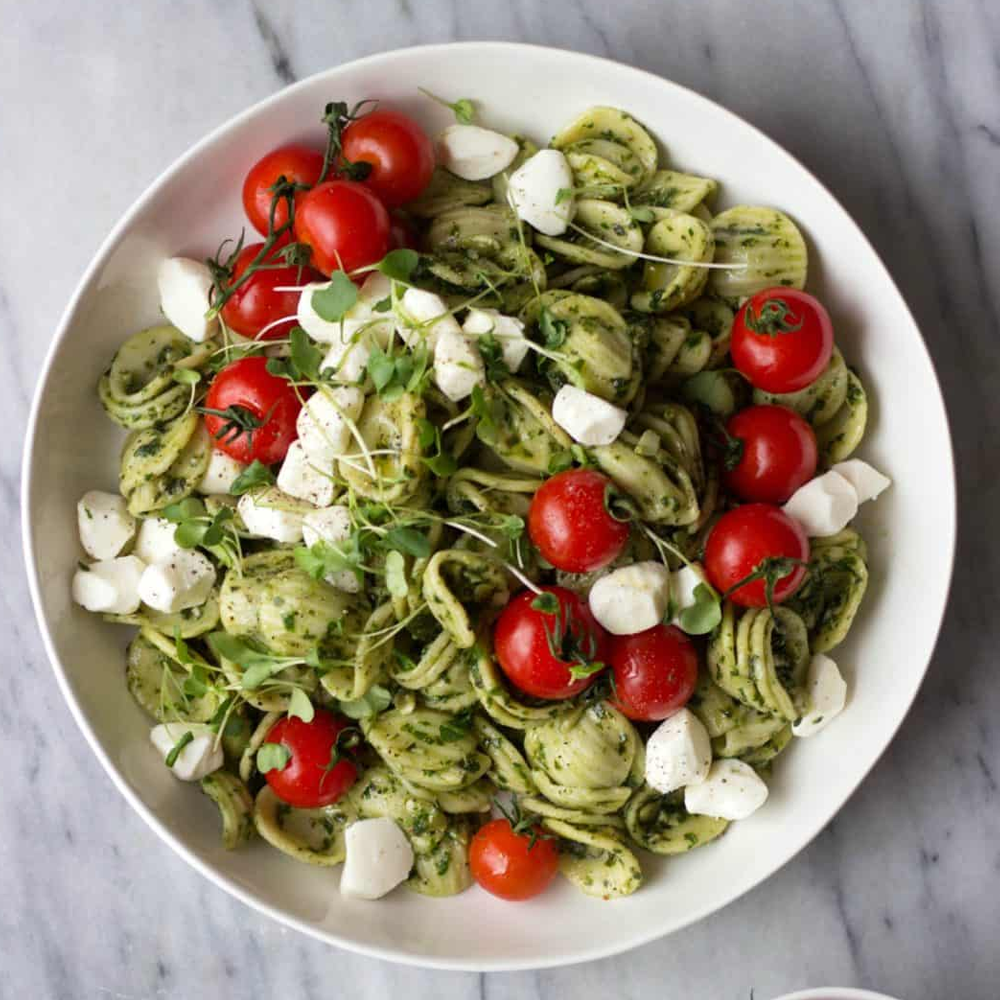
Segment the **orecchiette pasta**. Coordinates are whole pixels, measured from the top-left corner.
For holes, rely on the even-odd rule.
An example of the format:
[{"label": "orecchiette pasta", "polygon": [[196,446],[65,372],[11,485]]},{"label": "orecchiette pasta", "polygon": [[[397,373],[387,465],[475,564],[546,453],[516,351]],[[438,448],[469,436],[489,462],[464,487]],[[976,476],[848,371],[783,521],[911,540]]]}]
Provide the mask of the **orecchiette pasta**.
[{"label": "orecchiette pasta", "polygon": [[[788,599],[738,603],[741,583],[721,587],[703,563],[715,525],[742,500],[729,475],[745,453],[728,420],[752,404],[775,404],[800,414],[814,430],[821,470],[853,455],[866,431],[869,403],[864,381],[835,346],[789,394],[764,392],[737,363],[755,293],[776,298],[806,284],[809,254],[796,222],[776,208],[748,205],[717,209],[718,182],[669,163],[648,129],[624,110],[597,105],[562,127],[544,150],[533,138],[462,129],[419,195],[402,208],[414,247],[287,288],[292,313],[243,338],[229,329],[234,292],[262,266],[259,260],[238,280],[221,258],[204,269],[203,343],[166,324],[128,337],[98,382],[99,402],[127,434],[120,456],[118,492],[77,507],[84,550],[73,589],[79,604],[138,630],[126,648],[126,686],[151,723],[176,723],[180,739],[162,759],[175,776],[195,781],[220,810],[223,846],[235,850],[255,836],[297,861],[325,868],[344,862],[354,823],[379,819],[407,848],[397,880],[423,896],[452,896],[471,885],[470,843],[499,808],[517,835],[551,840],[550,865],[587,894],[608,899],[635,893],[644,879],[636,849],[671,857],[716,841],[731,824],[686,796],[712,766],[739,768],[749,782],[767,773],[823,699],[816,677],[857,616],[868,582],[868,549],[853,527],[810,539],[803,583]],[[620,650],[648,632],[692,650],[686,690],[668,709],[631,707]],[[597,482],[595,499],[566,516],[588,547],[613,534],[611,549],[575,564],[545,545],[541,495],[563,471]],[[523,682],[505,657],[502,617],[519,601],[534,617],[517,642],[566,678],[559,695]],[[241,365],[257,370],[255,391],[228,405],[211,402],[221,374]],[[308,766],[312,797],[286,794],[303,736],[326,740]],[[287,262],[316,264],[318,250],[293,241]],[[590,615],[584,627],[564,613],[563,599]],[[753,567],[750,584],[770,572],[766,560]],[[798,327],[787,323],[773,337],[793,337]]]}]

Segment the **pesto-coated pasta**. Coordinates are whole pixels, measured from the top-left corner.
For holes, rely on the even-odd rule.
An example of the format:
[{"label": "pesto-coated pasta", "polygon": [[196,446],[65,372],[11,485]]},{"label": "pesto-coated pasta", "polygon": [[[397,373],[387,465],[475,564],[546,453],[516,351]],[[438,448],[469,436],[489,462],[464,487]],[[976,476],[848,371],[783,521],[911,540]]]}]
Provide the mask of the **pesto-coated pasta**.
[{"label": "pesto-coated pasta", "polygon": [[718,183],[712,179],[684,173],[669,169],[660,169],[651,175],[636,191],[632,199],[634,204],[670,209],[678,212],[689,213],[713,198],[718,188]]},{"label": "pesto-coated pasta", "polygon": [[850,374],[839,350],[835,347],[829,363],[821,375],[811,385],[797,392],[785,394],[771,394],[758,389],[754,390],[754,402],[779,404],[795,410],[817,429],[829,423],[839,414],[847,399]]},{"label": "pesto-coated pasta", "polygon": [[683,797],[677,793],[664,795],[646,785],[633,795],[624,811],[625,824],[630,837],[643,848],[657,854],[666,855],[681,854],[716,839],[727,829],[727,820],[688,813],[683,804]]},{"label": "pesto-coated pasta", "polygon": [[219,809],[222,822],[222,844],[228,850],[234,850],[251,838],[254,831],[253,815],[254,805],[253,799],[245,784],[236,776],[226,771],[217,771],[202,778],[200,783],[202,791],[215,802]]},{"label": "pesto-coated pasta", "polygon": [[202,422],[196,414],[189,412],[160,429],[160,425],[133,432],[126,441],[122,453],[119,480],[119,489],[133,515],[143,515],[159,510],[190,495],[205,474],[211,451],[211,442]]},{"label": "pesto-coated pasta", "polygon": [[97,393],[109,417],[123,427],[134,430],[148,429],[174,419],[187,409],[190,398],[190,389],[173,378],[177,367],[194,370],[208,357],[208,350],[197,346],[173,326],[158,326],[140,332],[127,339],[113,359],[108,371],[101,377]]},{"label": "pesto-coated pasta", "polygon": [[449,549],[435,553],[423,573],[423,593],[431,612],[459,648],[468,649],[476,642],[476,636],[466,603],[474,606],[488,604],[498,607],[506,603],[508,594],[503,567],[492,557],[458,549]]},{"label": "pesto-coated pasta", "polygon": [[605,899],[630,895],[638,889],[642,882],[642,872],[637,858],[614,827],[576,826],[558,819],[543,819],[543,826],[560,837],[561,845],[560,870],[565,877],[585,893]]},{"label": "pesto-coated pasta", "polygon": [[[845,686],[827,654],[843,643],[864,599],[869,573],[866,543],[850,524],[810,540],[803,581],[792,594],[744,608],[713,575],[708,542],[721,518],[747,499],[729,475],[746,451],[727,421],[752,404],[779,404],[803,416],[815,433],[821,471],[855,454],[867,429],[870,399],[864,382],[835,346],[814,381],[752,379],[740,355],[747,297],[805,287],[809,252],[798,223],[778,208],[727,204],[718,181],[669,160],[653,134],[625,110],[598,104],[557,129],[547,148],[534,137],[448,129],[422,194],[400,207],[410,247],[338,272],[320,289],[307,274],[280,294],[307,296],[269,326],[235,337],[230,322],[238,280],[223,259],[182,263],[209,291],[181,311],[164,292],[163,312],[173,322],[128,335],[99,380],[96,394],[111,419],[125,429],[116,495],[92,490],[76,509],[84,551],[72,586],[76,602],[136,631],[125,652],[125,686],[149,721],[181,734],[172,749],[152,730],[157,755],[176,778],[196,782],[219,809],[223,847],[236,850],[256,837],[298,862],[329,868],[345,861],[349,845],[376,828],[396,838],[396,883],[427,897],[449,897],[471,886],[470,845],[501,811],[516,836],[545,839],[549,865],[588,895],[614,900],[642,887],[641,850],[671,858],[718,839],[744,810],[723,804],[720,817],[700,814],[695,788],[713,762],[740,761],[765,778],[796,737],[816,732]],[[667,673],[678,697],[631,701],[633,655],[645,636],[676,643],[686,667],[650,656],[637,673]],[[216,407],[213,394],[240,368],[257,372],[251,391]],[[548,523],[544,498],[564,473],[560,527]],[[322,247],[291,242],[288,263],[321,264]],[[776,571],[770,557],[754,565],[751,583]],[[545,543],[562,530],[582,555]],[[353,845],[341,891],[355,893]],[[783,322],[763,336],[794,337],[799,327]],[[804,389],[776,395],[755,382]],[[448,104],[464,122],[471,100]],[[515,612],[529,630],[504,629]],[[466,140],[493,152],[468,154]]]},{"label": "pesto-coated pasta", "polygon": [[806,708],[803,686],[809,661],[809,644],[806,627],[801,618],[788,607],[745,609],[737,619],[735,604],[726,601],[722,621],[712,638],[708,649],[707,662],[712,678],[721,689],[746,706],[791,722],[796,721]]},{"label": "pesto-coated pasta", "polygon": [[643,234],[639,225],[626,209],[612,202],[593,199],[581,199],[577,204],[573,230],[564,237],[536,236],[537,245],[569,263],[591,265],[612,270],[629,267],[643,246]]},{"label": "pesto-coated pasta", "polygon": [[490,758],[478,751],[475,735],[470,732],[455,733],[455,717],[439,711],[419,708],[406,715],[395,710],[385,712],[363,727],[366,739],[398,777],[415,786],[433,791],[455,791],[471,785],[490,768]]},{"label": "pesto-coated pasta", "polygon": [[301,809],[292,807],[282,802],[269,786],[264,786],[257,794],[254,804],[253,821],[258,834],[272,846],[301,862],[324,867],[340,864],[345,858],[345,829],[358,815],[350,799],[344,799],[333,805],[315,809]]},{"label": "pesto-coated pasta", "polygon": [[715,243],[715,262],[741,264],[741,268],[713,270],[708,281],[710,291],[735,307],[744,298],[769,287],[784,286],[801,289],[805,286],[808,258],[807,249],[801,233],[789,217],[776,209],[738,205],[714,216],[710,224]]},{"label": "pesto-coated pasta", "polygon": [[616,812],[630,796],[634,767],[642,745],[636,730],[626,717],[606,703],[597,703],[559,719],[530,727],[525,734],[525,754],[532,767],[532,778],[543,796],[557,805],[599,813]]},{"label": "pesto-coated pasta", "polygon": [[641,371],[627,324],[618,311],[608,303],[588,295],[560,292],[548,292],[527,313],[534,318],[544,309],[553,320],[564,323],[565,335],[561,348],[562,359],[548,369],[549,378],[555,388],[569,382],[586,391],[621,406],[627,406],[634,398],[639,386]]},{"label": "pesto-coated pasta", "polygon": [[853,529],[846,529],[838,534],[813,541],[806,579],[799,591],[790,599],[788,606],[799,614],[808,630],[811,649],[816,652],[826,652],[836,647],[846,637],[866,591],[868,582],[867,553],[865,543]]},{"label": "pesto-coated pasta", "polygon": [[[686,304],[700,295],[705,286],[709,272],[704,268],[671,263],[647,262],[644,268],[642,290],[634,293],[631,300],[633,307],[641,311],[654,313],[669,312]],[[714,238],[712,229],[705,223],[691,215],[664,209],[669,215],[656,222],[647,235],[644,249],[651,254],[691,262],[695,265],[711,261],[714,253]]]}]

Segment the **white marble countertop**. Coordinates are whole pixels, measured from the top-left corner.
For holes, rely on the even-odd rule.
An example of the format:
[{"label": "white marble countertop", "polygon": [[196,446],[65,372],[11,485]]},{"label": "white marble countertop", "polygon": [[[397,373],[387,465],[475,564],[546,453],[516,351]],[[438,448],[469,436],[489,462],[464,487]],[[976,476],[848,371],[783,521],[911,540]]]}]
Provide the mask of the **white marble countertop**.
[{"label": "white marble countertop", "polygon": [[[845,0],[795,5],[781,1],[562,0],[407,0],[130,3],[0,3],[0,232],[0,323],[8,353],[0,372],[0,422],[13,433],[0,453],[1,641],[8,652],[0,678],[0,751],[7,766],[0,802],[0,998],[209,998],[234,996],[455,998],[680,997],[707,1000],[761,1000],[809,985],[862,985],[913,1000],[994,1000],[1000,993],[1000,687],[996,673],[1000,552],[993,515],[1000,500],[998,349],[1000,208],[1000,6],[987,0]],[[829,829],[779,874],[725,911],[677,935],[615,959],[545,973],[483,976],[414,971],[340,952],[279,928],[210,885],[159,842],[116,792],[69,717],[38,639],[23,577],[17,519],[20,444],[36,374],[64,302],[108,228],[155,175],[211,127],[296,78],[373,51],[426,42],[470,38],[525,40],[613,56],[695,88],[758,125],[799,157],[829,185],[872,238],[918,317],[943,380],[953,422],[962,500],[961,534],[951,612],[923,692],[891,749]]]}]

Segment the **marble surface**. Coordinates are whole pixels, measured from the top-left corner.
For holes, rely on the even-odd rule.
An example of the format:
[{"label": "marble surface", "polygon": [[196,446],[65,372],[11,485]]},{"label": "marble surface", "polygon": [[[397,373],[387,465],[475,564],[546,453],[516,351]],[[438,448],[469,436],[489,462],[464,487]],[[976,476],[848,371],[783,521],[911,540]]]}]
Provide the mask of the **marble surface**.
[{"label": "marble surface", "polygon": [[[0,453],[0,641],[8,652],[0,677],[0,753],[6,764],[0,804],[0,997],[189,998],[268,995],[439,998],[690,997],[696,1000],[760,1000],[813,984],[858,984],[915,1000],[996,998],[1000,979],[1000,724],[1000,684],[995,680],[1000,551],[992,516],[1000,499],[996,437],[1000,429],[998,322],[1000,127],[1000,6],[990,0],[833,0],[793,6],[781,0],[679,2],[566,0],[415,0],[123,3],[0,0],[0,232],[0,322],[7,354],[0,370],[0,424],[12,431]],[[666,940],[600,963],[547,972],[480,976],[415,971],[353,956],[281,929],[211,886],[158,841],[114,790],[69,717],[37,637],[22,572],[18,526],[19,444],[39,366],[56,321],[83,268],[114,220],[159,171],[211,127],[296,78],[367,53],[424,42],[472,38],[526,40],[607,55],[675,79],[723,103],[783,143],[830,186],[871,237],[917,315],[941,375],[953,422],[962,502],[958,567],[950,614],[927,681],[896,742],[833,824],[781,873],[722,913]]]}]

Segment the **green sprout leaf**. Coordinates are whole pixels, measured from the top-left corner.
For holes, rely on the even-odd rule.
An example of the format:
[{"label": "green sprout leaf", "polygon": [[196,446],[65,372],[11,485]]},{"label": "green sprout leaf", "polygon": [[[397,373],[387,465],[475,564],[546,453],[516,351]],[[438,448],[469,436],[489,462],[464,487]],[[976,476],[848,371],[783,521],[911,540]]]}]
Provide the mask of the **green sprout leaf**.
[{"label": "green sprout leaf", "polygon": [[307,724],[313,720],[315,713],[314,706],[306,693],[300,688],[295,687],[292,691],[289,699],[288,717],[297,717]]},{"label": "green sprout leaf", "polygon": [[450,105],[454,113],[458,123],[466,125],[473,124],[475,117],[475,112],[473,100],[466,98],[461,98]]},{"label": "green sprout leaf", "polygon": [[303,659],[299,657],[276,656],[244,640],[223,631],[209,633],[206,640],[216,657],[228,659],[243,668],[242,689],[249,691],[258,689],[266,680],[290,666],[303,663]]},{"label": "green sprout leaf", "polygon": [[290,359],[300,377],[313,380],[318,380],[323,354],[311,341],[305,331],[300,327],[294,327],[290,333]]},{"label": "green sprout leaf", "polygon": [[181,384],[191,386],[197,385],[201,378],[200,373],[196,370],[188,368],[175,368],[172,375],[174,381]]},{"label": "green sprout leaf", "polygon": [[392,702],[392,696],[389,690],[379,685],[374,685],[359,699],[338,702],[342,714],[354,720],[372,717],[386,710]]},{"label": "green sprout leaf", "polygon": [[406,248],[399,248],[389,252],[374,268],[392,280],[407,283],[410,279],[419,262],[420,256],[416,251]]},{"label": "green sprout leaf", "polygon": [[184,500],[167,506],[163,511],[163,516],[172,523],[180,523],[193,518],[205,516],[206,509],[202,501],[193,497],[189,497]]},{"label": "green sprout leaf", "polygon": [[424,417],[418,421],[418,441],[422,449],[426,450],[430,449],[430,454],[421,456],[421,461],[437,476],[444,478],[452,475],[458,470],[458,464],[453,455],[444,451],[440,429]]},{"label": "green sprout leaf", "polygon": [[182,685],[182,689],[185,696],[192,698],[199,698],[205,695],[208,691],[207,674],[205,668],[200,664],[194,662],[190,673],[185,679]]},{"label": "green sprout leaf", "polygon": [[435,442],[437,435],[437,429],[433,423],[425,418],[419,418],[417,422],[418,436],[418,441],[421,447],[425,449],[430,448]]},{"label": "green sprout leaf", "polygon": [[298,566],[315,579],[321,579],[332,574],[344,571],[358,572],[362,556],[359,535],[355,533],[339,545],[320,540],[310,547],[299,546],[294,551],[294,557]]},{"label": "green sprout leaf", "polygon": [[256,757],[256,764],[259,771],[264,774],[272,770],[282,770],[291,759],[292,753],[284,744],[264,742],[258,750]]},{"label": "green sprout leaf", "polygon": [[498,382],[509,377],[511,372],[503,357],[502,343],[493,334],[489,333],[477,338],[476,344],[484,361],[487,381]]},{"label": "green sprout leaf", "polygon": [[389,385],[395,374],[395,359],[376,346],[373,346],[367,362],[367,371],[373,381],[376,391],[380,393]]},{"label": "green sprout leaf", "polygon": [[180,634],[180,627],[176,626],[174,631],[175,649],[174,657],[178,663],[188,666],[192,665],[196,662],[191,654],[188,646],[186,642]]},{"label": "green sprout leaf", "polygon": [[496,443],[498,430],[497,424],[499,413],[499,407],[492,397],[487,397],[480,386],[476,385],[472,389],[470,408],[471,414],[477,418],[476,436],[485,444],[490,445]]},{"label": "green sprout leaf", "polygon": [[465,125],[473,124],[475,119],[475,111],[474,102],[468,98],[461,98],[453,102],[448,101],[435,95],[420,86],[419,91],[432,100],[453,112],[458,123]]},{"label": "green sprout leaf", "polygon": [[271,485],[276,481],[274,475],[269,467],[255,458],[252,463],[235,478],[230,487],[229,492],[231,496],[240,496],[257,487]]},{"label": "green sprout leaf", "polygon": [[517,515],[506,515],[500,522],[498,527],[502,534],[510,540],[515,541],[523,536],[525,529],[525,522],[523,518]]},{"label": "green sprout leaf", "polygon": [[405,392],[422,394],[426,387],[432,372],[430,367],[431,359],[429,351],[423,346],[419,346],[411,352],[395,355],[387,353],[375,346],[370,353],[366,367],[377,391],[382,398],[388,401],[397,398]]},{"label": "green sprout leaf", "polygon": [[334,271],[327,286],[313,291],[311,297],[312,309],[326,322],[339,322],[343,317],[357,302],[358,288],[343,271]]},{"label": "green sprout leaf", "polygon": [[411,555],[417,558],[428,558],[432,552],[430,542],[425,534],[416,529],[404,526],[390,529],[385,535],[382,540],[383,547]]},{"label": "green sprout leaf", "polygon": [[678,622],[683,630],[690,635],[701,635],[708,634],[716,628],[721,620],[722,614],[721,603],[717,594],[706,584],[702,583],[695,586],[694,593],[695,603],[682,611],[678,617]]},{"label": "green sprout leaf", "polygon": [[222,507],[210,517],[203,501],[191,497],[163,509],[163,514],[166,519],[177,525],[173,539],[180,548],[204,547],[224,565],[232,567],[238,564],[240,556],[238,537],[232,523],[234,512],[230,507]]}]

